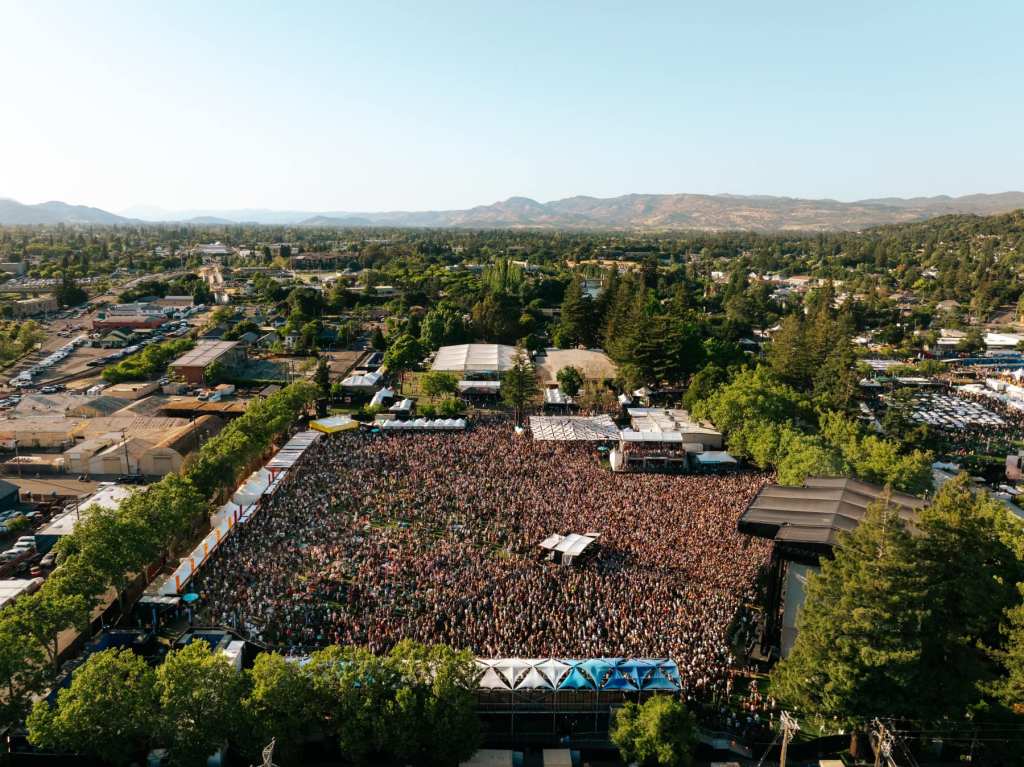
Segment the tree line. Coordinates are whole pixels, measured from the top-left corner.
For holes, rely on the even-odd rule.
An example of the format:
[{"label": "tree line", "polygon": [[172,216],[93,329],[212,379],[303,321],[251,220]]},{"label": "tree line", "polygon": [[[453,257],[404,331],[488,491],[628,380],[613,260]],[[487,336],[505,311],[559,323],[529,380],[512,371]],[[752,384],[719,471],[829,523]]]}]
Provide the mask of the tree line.
[{"label": "tree line", "polygon": [[910,525],[884,501],[870,509],[858,528],[839,535],[833,558],[822,560],[820,573],[808,578],[805,603],[797,620],[798,633],[790,655],[772,670],[770,692],[787,706],[818,719],[824,726],[864,732],[873,717],[891,718],[906,729],[947,739],[986,764],[1021,764],[1024,760],[1019,744],[1020,714],[1024,706],[1024,535],[1020,523],[1002,504],[975,490],[966,474],[944,485]]},{"label": "tree line", "polygon": [[327,740],[334,751],[352,765],[400,764],[451,767],[473,755],[481,739],[475,696],[478,669],[470,652],[404,641],[382,656],[359,647],[329,646],[300,661],[271,651],[258,654],[252,667],[239,673],[205,641],[197,640],[170,652],[156,669],[130,650],[109,649],[90,656],[52,705],[43,700],[36,704],[27,718],[29,741],[41,749],[87,755],[116,766],[142,760],[150,748],[168,748],[171,763],[179,767],[205,766],[207,758],[225,746],[249,761],[259,761],[262,749],[274,740],[274,764],[304,764],[303,749],[307,740]]},{"label": "tree line", "polygon": [[285,434],[298,416],[316,396],[315,387],[299,381],[264,399],[252,401],[244,414],[231,422],[215,437],[206,443],[181,474],[172,474],[125,499],[116,510],[96,506],[85,508],[73,532],[57,543],[58,565],[36,593],[17,599],[11,607],[0,612],[0,685],[5,693],[0,699],[0,716],[5,724],[19,721],[27,712],[30,699],[54,681],[60,668],[60,635],[70,628],[82,633],[89,629],[92,613],[112,588],[119,603],[137,574],[191,542],[210,512],[210,499],[231,491],[276,439]]}]

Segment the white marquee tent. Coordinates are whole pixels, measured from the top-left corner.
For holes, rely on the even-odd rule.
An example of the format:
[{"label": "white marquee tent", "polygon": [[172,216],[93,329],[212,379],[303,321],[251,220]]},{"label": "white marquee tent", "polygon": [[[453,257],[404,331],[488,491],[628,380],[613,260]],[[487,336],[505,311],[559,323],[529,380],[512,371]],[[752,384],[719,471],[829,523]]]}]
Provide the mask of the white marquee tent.
[{"label": "white marquee tent", "polygon": [[456,372],[462,374],[499,374],[508,371],[514,364],[516,351],[515,347],[501,344],[463,344],[441,347],[437,352],[431,368],[435,371]]}]

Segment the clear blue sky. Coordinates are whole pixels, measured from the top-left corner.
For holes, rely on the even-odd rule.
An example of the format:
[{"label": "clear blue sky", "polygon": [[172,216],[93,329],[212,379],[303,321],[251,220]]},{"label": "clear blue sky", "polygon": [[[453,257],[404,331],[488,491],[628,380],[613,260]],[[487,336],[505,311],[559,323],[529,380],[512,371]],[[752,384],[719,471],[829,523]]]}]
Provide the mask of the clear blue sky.
[{"label": "clear blue sky", "polygon": [[2,115],[0,119],[0,194],[28,202],[58,199],[119,210],[142,202],[172,209],[256,207],[314,210],[431,209],[465,207],[523,194],[544,201],[577,194],[608,196],[632,192],[754,193],[842,199],[1003,191],[1024,188],[1024,2],[672,2],[658,3],[326,2],[65,2],[0,0]]}]

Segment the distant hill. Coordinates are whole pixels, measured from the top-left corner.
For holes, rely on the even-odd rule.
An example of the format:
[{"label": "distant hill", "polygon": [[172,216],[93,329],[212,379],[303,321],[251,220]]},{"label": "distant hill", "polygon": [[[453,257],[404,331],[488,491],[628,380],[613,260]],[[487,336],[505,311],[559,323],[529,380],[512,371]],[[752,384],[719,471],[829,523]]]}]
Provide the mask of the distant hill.
[{"label": "distant hill", "polygon": [[276,211],[263,209],[170,211],[140,206],[131,209],[131,219],[97,209],[54,202],[26,206],[11,200],[0,200],[0,224],[128,224],[143,219],[156,222],[178,222],[199,225],[226,225],[246,223],[336,228],[373,226],[414,227],[515,228],[622,230],[694,230],[815,231],[858,230],[873,226],[924,221],[937,216],[953,214],[993,215],[1024,208],[1024,192],[1009,192],[958,197],[884,198],[848,202],[768,196],[677,194],[632,194],[611,198],[577,196],[545,203],[520,196],[463,210],[367,212]]},{"label": "distant hill", "polygon": [[70,224],[86,224],[113,225],[134,223],[130,219],[119,216],[97,208],[77,205],[70,205],[62,202],[54,201],[31,205],[26,205],[11,199],[0,199],[0,224],[7,225]]},{"label": "distant hill", "polygon": [[[294,212],[251,209],[235,211],[216,211],[217,216],[235,221],[331,228],[372,226],[397,227],[427,227],[649,230],[810,230],[815,231],[856,230],[878,225],[915,222],[953,213],[994,214],[1024,208],[1024,193],[1012,192],[997,194],[982,194],[956,198],[945,196],[912,199],[892,198],[847,202],[766,196],[675,194],[662,195],[633,194],[612,198],[579,196],[543,203],[523,196],[463,210],[364,212]],[[162,220],[172,220],[173,214],[164,213]]]},{"label": "distant hill", "polygon": [[357,227],[374,226],[373,222],[369,219],[355,216],[338,217],[323,215],[316,215],[298,222],[299,226],[324,227],[336,227],[340,228],[349,227]]}]

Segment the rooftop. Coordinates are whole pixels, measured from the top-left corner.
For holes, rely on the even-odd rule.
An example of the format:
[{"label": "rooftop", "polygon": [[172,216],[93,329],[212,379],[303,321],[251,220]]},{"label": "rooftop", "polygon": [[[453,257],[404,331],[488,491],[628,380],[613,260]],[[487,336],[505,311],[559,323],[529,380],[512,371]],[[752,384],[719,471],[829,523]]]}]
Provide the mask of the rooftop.
[{"label": "rooftop", "polygon": [[171,367],[205,367],[215,362],[221,357],[238,346],[238,341],[207,341],[198,341],[195,347],[171,363]]},{"label": "rooftop", "polygon": [[839,532],[852,530],[863,520],[868,507],[873,503],[886,500],[906,522],[912,523],[918,510],[926,504],[923,499],[900,492],[889,492],[879,486],[849,478],[808,478],[803,486],[790,487],[772,484],[764,487],[750,503],[738,522],[738,531],[755,536],[788,542],[833,546]]}]

